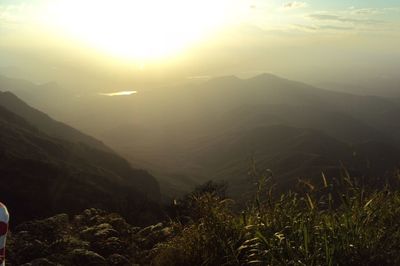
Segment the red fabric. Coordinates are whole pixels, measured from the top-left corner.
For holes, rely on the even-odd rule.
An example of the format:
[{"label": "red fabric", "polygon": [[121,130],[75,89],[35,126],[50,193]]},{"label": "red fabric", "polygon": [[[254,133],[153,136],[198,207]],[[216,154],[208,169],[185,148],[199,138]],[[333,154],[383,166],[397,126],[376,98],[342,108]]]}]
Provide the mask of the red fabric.
[{"label": "red fabric", "polygon": [[2,222],[0,222],[0,237],[6,234],[8,230],[8,225],[6,223]]}]

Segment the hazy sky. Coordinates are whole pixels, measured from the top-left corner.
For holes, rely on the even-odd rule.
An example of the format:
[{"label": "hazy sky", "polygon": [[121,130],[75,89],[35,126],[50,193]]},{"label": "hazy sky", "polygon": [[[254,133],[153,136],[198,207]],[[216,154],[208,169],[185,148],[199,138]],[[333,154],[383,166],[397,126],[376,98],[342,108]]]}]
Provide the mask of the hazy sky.
[{"label": "hazy sky", "polygon": [[262,72],[270,72],[291,78],[312,82],[322,80],[332,81],[337,79],[350,80],[364,75],[388,77],[395,76],[400,68],[400,0],[394,0],[316,0],[312,1],[240,0],[205,0],[199,1],[181,0],[161,1],[96,0],[53,0],[0,0],[0,73],[20,75],[38,81],[54,80],[65,81],[74,76],[80,81],[98,76],[113,81],[121,79],[150,79],[156,77],[200,78],[217,75],[230,74],[249,76]]}]

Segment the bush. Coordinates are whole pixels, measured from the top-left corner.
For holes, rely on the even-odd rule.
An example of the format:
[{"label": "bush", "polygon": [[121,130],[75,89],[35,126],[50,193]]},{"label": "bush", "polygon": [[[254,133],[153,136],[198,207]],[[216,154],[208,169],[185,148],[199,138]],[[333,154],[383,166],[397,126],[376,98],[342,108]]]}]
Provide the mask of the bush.
[{"label": "bush", "polygon": [[168,241],[159,245],[154,260],[154,265],[400,265],[400,191],[386,187],[376,190],[364,188],[349,178],[342,178],[329,184],[323,176],[323,187],[317,189],[308,183],[308,189],[301,193],[288,192],[273,198],[270,187],[261,185],[253,203],[242,214],[233,212],[228,200],[222,199],[212,192],[207,192],[192,198],[192,212],[197,214],[185,225],[181,225],[177,235]]},{"label": "bush", "polygon": [[209,184],[182,199],[175,207],[181,215],[174,216],[170,221],[142,228],[130,226],[121,216],[94,209],[89,209],[80,214],[70,218],[64,214],[19,225],[10,235],[7,245],[8,253],[8,264],[13,265],[42,265],[50,263],[64,265],[130,265],[134,264],[147,265],[245,265],[400,265],[400,191],[393,186],[370,189],[361,185],[349,178],[329,181],[323,176],[322,187],[318,189],[308,182],[301,181],[303,187],[298,193],[292,192],[274,195],[270,179],[261,179],[254,199],[243,212],[235,212],[231,200],[225,198],[223,193],[218,192],[213,184]]},{"label": "bush", "polygon": [[243,225],[235,217],[235,216],[230,210],[229,206],[230,200],[222,199],[213,193],[207,192],[194,198],[193,211],[196,215],[196,219],[187,225],[181,225],[180,234],[169,241],[158,246],[159,251],[154,261],[154,265],[197,265],[200,263],[210,265],[233,265],[239,263],[238,253],[238,249],[243,239],[242,231]]}]

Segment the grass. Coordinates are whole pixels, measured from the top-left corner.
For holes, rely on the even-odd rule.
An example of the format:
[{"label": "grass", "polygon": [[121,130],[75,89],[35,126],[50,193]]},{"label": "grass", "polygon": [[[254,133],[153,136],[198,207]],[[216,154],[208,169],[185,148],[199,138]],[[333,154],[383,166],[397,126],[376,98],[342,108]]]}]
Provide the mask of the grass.
[{"label": "grass", "polygon": [[153,265],[400,265],[400,192],[393,186],[382,186],[378,189],[371,189],[359,184],[357,179],[353,179],[348,176],[337,180],[330,180],[322,174],[321,188],[317,188],[308,182],[302,182],[302,190],[275,195],[269,178],[261,178],[254,199],[243,212],[235,212],[231,200],[224,198],[222,193],[209,187],[202,194],[198,190],[178,205],[176,212],[186,214],[174,216],[173,224],[179,233],[168,241],[158,245],[153,258]]}]

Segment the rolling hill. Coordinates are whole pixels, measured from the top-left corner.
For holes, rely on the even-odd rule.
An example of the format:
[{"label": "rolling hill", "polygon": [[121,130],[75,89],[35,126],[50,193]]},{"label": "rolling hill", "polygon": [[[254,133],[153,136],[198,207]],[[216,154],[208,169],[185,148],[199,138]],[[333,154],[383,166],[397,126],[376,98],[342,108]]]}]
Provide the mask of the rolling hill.
[{"label": "rolling hill", "polygon": [[[99,142],[66,125],[52,120],[44,114],[32,109],[32,114],[28,111],[30,107],[9,93],[3,93],[1,99],[10,99],[14,101],[6,103],[20,113],[26,115],[28,119],[14,113],[0,104],[0,181],[2,185],[0,199],[8,205],[13,217],[13,224],[29,219],[43,217],[60,212],[75,213],[86,208],[97,207],[121,212],[129,219],[137,223],[145,223],[151,221],[159,214],[160,191],[156,180],[144,170],[133,169],[128,162],[117,155],[104,149],[98,149]],[[53,137],[45,132],[50,128],[55,128]],[[65,134],[56,136],[63,129]],[[34,118],[39,120],[36,124]]]},{"label": "rolling hill", "polygon": [[[397,121],[400,114],[400,105],[395,99],[372,96],[366,96],[327,90],[268,74],[263,74],[249,79],[242,79],[232,76],[215,78],[205,82],[144,90],[130,96],[110,97],[95,95],[82,99],[77,108],[66,116],[66,120],[73,120],[76,127],[81,128],[107,143],[135,165],[148,169],[156,175],[165,194],[177,195],[191,189],[196,185],[211,179],[226,180],[237,194],[254,182],[248,180],[249,159],[252,155],[262,169],[271,168],[280,184],[288,184],[303,176],[319,177],[322,170],[336,176],[343,165],[362,176],[387,175],[399,165],[400,127]],[[373,170],[369,165],[374,163]]]},{"label": "rolling hill", "polygon": [[106,146],[100,141],[73,128],[63,123],[56,121],[51,118],[46,114],[30,106],[24,102],[12,93],[10,92],[0,92],[0,105],[20,116],[24,118],[25,120],[45,133],[51,136],[66,140],[75,143],[81,142],[99,149],[106,151],[112,152],[112,150]]}]

